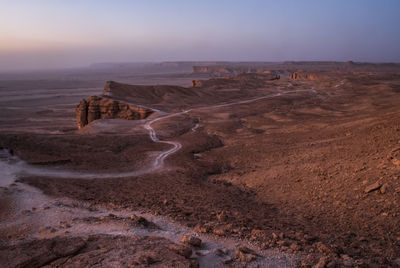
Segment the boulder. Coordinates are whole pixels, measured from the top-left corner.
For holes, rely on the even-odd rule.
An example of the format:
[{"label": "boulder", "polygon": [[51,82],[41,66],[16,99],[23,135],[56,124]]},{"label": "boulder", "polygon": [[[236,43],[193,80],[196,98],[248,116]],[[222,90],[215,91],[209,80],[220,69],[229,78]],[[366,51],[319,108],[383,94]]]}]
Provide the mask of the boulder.
[{"label": "boulder", "polygon": [[235,252],[235,257],[238,261],[242,262],[246,262],[248,263],[253,261],[257,259],[258,255],[257,253],[250,249],[246,247],[239,247]]},{"label": "boulder", "polygon": [[190,245],[196,247],[200,247],[202,243],[201,239],[198,238],[190,235],[182,235],[181,237],[181,241],[182,243]]},{"label": "boulder", "polygon": [[381,183],[379,182],[377,182],[373,184],[366,187],[364,191],[365,193],[369,193],[373,191],[377,190],[381,188]]}]

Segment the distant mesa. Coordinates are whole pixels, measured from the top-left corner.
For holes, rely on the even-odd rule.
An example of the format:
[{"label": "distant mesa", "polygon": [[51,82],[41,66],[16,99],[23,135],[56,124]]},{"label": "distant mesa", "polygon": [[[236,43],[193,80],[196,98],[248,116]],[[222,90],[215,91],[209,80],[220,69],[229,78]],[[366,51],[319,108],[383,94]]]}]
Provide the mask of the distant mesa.
[{"label": "distant mesa", "polygon": [[87,99],[82,99],[78,105],[76,109],[76,119],[79,130],[94,120],[103,119],[114,119],[116,118],[130,120],[137,120],[144,119],[152,115],[154,111],[150,109],[135,106],[120,102],[112,99],[106,96],[102,97],[92,96]]},{"label": "distant mesa", "polygon": [[[161,109],[164,111],[178,111],[194,105],[199,105],[199,99],[203,99],[207,103],[216,103],[221,102],[229,98],[242,96],[246,92],[250,92],[255,89],[264,87],[274,80],[280,79],[280,75],[268,72],[261,73],[243,73],[238,75],[206,80],[192,80],[192,87],[186,87],[170,85],[132,85],[124,84],[113,81],[107,81],[103,90],[103,96],[92,96],[87,99],[81,100],[76,109],[76,119],[78,127],[82,128],[88,124],[98,119],[117,119],[138,120],[147,118],[156,114],[157,109]],[[152,107],[152,109],[127,103],[138,103]],[[226,89],[235,89],[231,93],[226,93]]]},{"label": "distant mesa", "polygon": [[192,87],[201,88],[199,87],[206,88],[217,88],[215,89],[222,88],[254,88],[261,87],[265,86],[265,82],[270,81],[276,80],[280,79],[280,75],[268,72],[261,73],[243,73],[233,76],[226,76],[218,78],[215,78],[207,80],[192,80]]},{"label": "distant mesa", "polygon": [[292,72],[289,76],[290,79],[303,79],[312,80],[316,80],[321,78],[321,75],[313,73],[307,73],[299,71],[295,72]]},{"label": "distant mesa", "polygon": [[199,74],[210,74],[210,75],[219,77],[222,76],[233,76],[245,73],[256,73],[260,74],[267,73],[280,73],[280,71],[274,71],[270,70],[271,66],[244,66],[236,65],[238,66],[232,65],[213,65],[211,66],[193,66],[192,69],[192,73]]}]

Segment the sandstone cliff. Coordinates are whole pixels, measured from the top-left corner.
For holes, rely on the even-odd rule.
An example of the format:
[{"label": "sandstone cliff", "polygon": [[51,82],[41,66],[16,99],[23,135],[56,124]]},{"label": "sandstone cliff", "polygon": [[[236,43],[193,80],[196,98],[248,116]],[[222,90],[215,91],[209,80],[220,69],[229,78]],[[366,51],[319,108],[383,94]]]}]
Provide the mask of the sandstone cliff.
[{"label": "sandstone cliff", "polygon": [[292,72],[289,76],[290,79],[301,79],[316,80],[322,77],[321,76],[321,75],[316,74],[312,73],[296,72]]},{"label": "sandstone cliff", "polygon": [[148,117],[154,113],[152,110],[123,103],[118,101],[113,100],[107,97],[101,97],[93,96],[86,99],[82,99],[76,109],[76,119],[78,128],[82,128],[91,122],[98,119],[109,119],[116,118],[130,120],[135,120],[144,119]]}]

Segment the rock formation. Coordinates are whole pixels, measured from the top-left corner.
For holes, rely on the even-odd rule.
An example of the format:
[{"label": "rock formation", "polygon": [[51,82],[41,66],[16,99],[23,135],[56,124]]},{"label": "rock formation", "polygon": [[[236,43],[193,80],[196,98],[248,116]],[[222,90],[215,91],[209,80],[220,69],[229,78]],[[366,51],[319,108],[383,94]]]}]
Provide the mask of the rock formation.
[{"label": "rock formation", "polygon": [[316,74],[309,73],[297,72],[292,72],[289,76],[290,79],[302,79],[315,80],[319,78],[320,78],[320,76]]},{"label": "rock formation", "polygon": [[201,87],[202,85],[202,81],[200,80],[192,80],[192,87]]},{"label": "rock formation", "polygon": [[113,81],[106,81],[105,88],[104,86],[103,92],[103,96],[110,96],[111,94],[111,87],[113,83],[116,83]]},{"label": "rock formation", "polygon": [[102,97],[92,96],[87,99],[82,99],[76,109],[76,118],[77,124],[79,129],[85,126],[91,122],[98,119],[109,119],[116,118],[130,120],[137,120],[144,119],[148,117],[154,113],[152,110],[123,103],[112,99],[108,97]]}]

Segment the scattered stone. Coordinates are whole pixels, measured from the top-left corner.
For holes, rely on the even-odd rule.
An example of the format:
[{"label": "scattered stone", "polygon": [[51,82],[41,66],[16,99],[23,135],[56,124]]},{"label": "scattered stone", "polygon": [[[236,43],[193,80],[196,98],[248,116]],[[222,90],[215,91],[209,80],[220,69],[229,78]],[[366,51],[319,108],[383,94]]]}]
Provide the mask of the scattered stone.
[{"label": "scattered stone", "polygon": [[319,259],[318,263],[313,266],[313,268],[325,268],[328,262],[328,258],[327,257],[323,257]]},{"label": "scattered stone", "polygon": [[342,256],[341,254],[342,264],[343,266],[348,267],[352,267],[354,262],[354,260],[352,258],[345,254],[343,254]]},{"label": "scattered stone", "polygon": [[336,255],[335,251],[326,245],[321,242],[317,242],[315,243],[314,244],[314,245],[319,252],[330,255]]},{"label": "scattered stone", "polygon": [[137,224],[147,227],[155,227],[155,223],[154,225],[153,223],[148,221],[146,218],[139,216],[137,216],[133,214],[133,215],[129,216],[131,217],[129,218]]},{"label": "scattered stone", "polygon": [[221,212],[216,215],[217,220],[220,222],[224,222],[226,221],[228,217],[226,212],[224,211]]},{"label": "scattered stone", "polygon": [[364,191],[365,193],[369,193],[373,191],[378,190],[381,186],[382,185],[378,182],[375,183],[366,187]]},{"label": "scattered stone", "polygon": [[229,257],[225,257],[227,258],[222,259],[222,263],[225,264],[229,264],[233,262],[233,258]]},{"label": "scattered stone", "polygon": [[200,247],[202,243],[201,239],[198,238],[190,235],[182,235],[180,239],[180,240],[182,243],[190,245],[196,247]]},{"label": "scattered stone", "polygon": [[216,235],[220,236],[224,236],[226,235],[228,230],[227,226],[220,225],[222,226],[218,226],[214,228],[213,233]]},{"label": "scattered stone", "polygon": [[292,250],[297,251],[301,250],[301,248],[297,243],[293,243],[289,246]]},{"label": "scattered stone", "polygon": [[248,263],[253,261],[257,259],[258,255],[257,253],[256,253],[252,250],[246,247],[239,247],[235,252],[235,258],[239,261]]},{"label": "scattered stone", "polygon": [[210,230],[211,229],[207,226],[202,226],[198,224],[194,227],[194,228],[196,232],[201,233],[208,233]]},{"label": "scattered stone", "polygon": [[262,230],[257,229],[253,229],[251,232],[251,235],[250,240],[254,241],[257,240],[265,240],[267,238],[265,232]]},{"label": "scattered stone", "polygon": [[230,250],[223,248],[225,249],[219,249],[221,248],[215,250],[215,255],[220,256],[228,255],[229,251]]},{"label": "scattered stone", "polygon": [[385,194],[389,186],[388,183],[384,183],[381,187],[380,190],[381,194]]},{"label": "scattered stone", "polygon": [[186,258],[190,258],[192,254],[192,249],[188,247],[184,246],[174,245],[170,246],[168,246],[168,250],[169,249],[182,256]]},{"label": "scattered stone", "polygon": [[276,240],[278,237],[279,236],[274,233],[271,234],[272,238],[272,239]]}]

